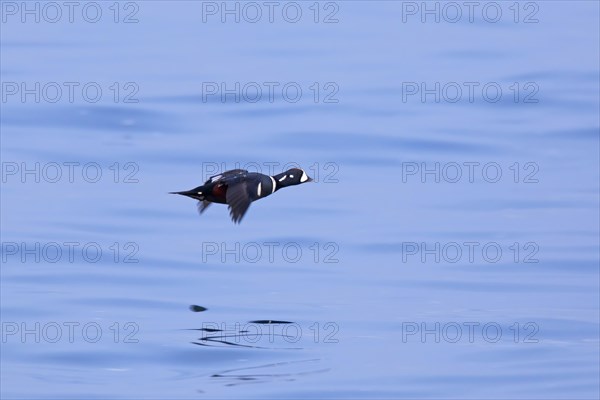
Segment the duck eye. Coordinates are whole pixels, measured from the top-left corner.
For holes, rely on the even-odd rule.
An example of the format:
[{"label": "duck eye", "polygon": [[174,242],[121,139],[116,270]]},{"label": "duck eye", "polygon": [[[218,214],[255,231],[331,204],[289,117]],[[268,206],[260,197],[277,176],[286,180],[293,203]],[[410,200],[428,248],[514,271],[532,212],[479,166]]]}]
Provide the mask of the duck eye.
[{"label": "duck eye", "polygon": [[294,178],[294,175],[290,175],[290,178]]}]

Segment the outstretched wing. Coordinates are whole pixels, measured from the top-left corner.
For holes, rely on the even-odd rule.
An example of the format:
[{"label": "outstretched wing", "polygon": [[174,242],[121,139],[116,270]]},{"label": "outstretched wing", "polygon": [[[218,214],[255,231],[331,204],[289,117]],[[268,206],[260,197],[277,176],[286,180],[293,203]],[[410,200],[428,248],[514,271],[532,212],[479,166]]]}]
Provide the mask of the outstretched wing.
[{"label": "outstretched wing", "polygon": [[248,171],[247,170],[239,169],[235,169],[227,171],[226,171],[220,174],[215,175],[210,177],[205,183],[205,185],[225,178],[229,178],[233,177],[237,175],[243,175],[248,173]]},{"label": "outstretched wing", "polygon": [[208,208],[211,203],[211,202],[205,200],[203,201],[199,201],[197,204],[198,212],[201,214]]},{"label": "outstretched wing", "polygon": [[248,209],[251,203],[251,200],[249,196],[247,187],[246,182],[241,182],[234,185],[229,186],[227,190],[226,196],[226,200],[229,207],[230,215],[234,223],[239,223]]}]

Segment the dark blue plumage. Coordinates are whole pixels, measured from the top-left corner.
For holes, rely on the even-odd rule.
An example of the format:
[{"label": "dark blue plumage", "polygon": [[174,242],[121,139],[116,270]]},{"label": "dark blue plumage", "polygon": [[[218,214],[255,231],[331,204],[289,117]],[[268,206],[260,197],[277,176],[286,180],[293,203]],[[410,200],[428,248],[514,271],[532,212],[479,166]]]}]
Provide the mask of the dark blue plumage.
[{"label": "dark blue plumage", "polygon": [[274,176],[270,176],[241,169],[229,170],[209,178],[203,185],[187,191],[177,192],[170,192],[174,194],[178,194],[199,200],[198,211],[202,214],[211,203],[228,204],[230,215],[234,223],[239,223],[245,214],[251,203],[267,196],[284,187],[301,184],[313,180],[301,169],[294,168]]}]

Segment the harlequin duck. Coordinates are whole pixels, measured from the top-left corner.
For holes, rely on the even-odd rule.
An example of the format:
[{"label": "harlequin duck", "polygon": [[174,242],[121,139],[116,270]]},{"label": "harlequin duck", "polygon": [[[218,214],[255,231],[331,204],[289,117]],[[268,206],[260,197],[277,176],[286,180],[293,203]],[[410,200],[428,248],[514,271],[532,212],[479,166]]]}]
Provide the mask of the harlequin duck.
[{"label": "harlequin duck", "polygon": [[241,169],[230,170],[211,177],[201,186],[188,191],[173,192],[169,194],[178,194],[198,200],[198,209],[201,215],[211,203],[228,204],[230,215],[234,223],[239,223],[250,206],[251,202],[267,196],[282,188],[313,181],[302,169],[293,168],[274,176],[270,176]]}]

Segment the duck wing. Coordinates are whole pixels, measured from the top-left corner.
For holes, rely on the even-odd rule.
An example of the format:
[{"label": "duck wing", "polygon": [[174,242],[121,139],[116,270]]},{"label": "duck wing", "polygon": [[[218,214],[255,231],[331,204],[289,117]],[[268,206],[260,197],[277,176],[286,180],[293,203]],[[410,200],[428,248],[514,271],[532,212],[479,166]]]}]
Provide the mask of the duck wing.
[{"label": "duck wing", "polygon": [[248,171],[247,170],[239,169],[232,169],[234,170],[230,170],[223,172],[223,173],[212,176],[205,182],[205,185],[211,183],[221,180],[225,179],[229,179],[238,176],[242,176],[248,173]]},{"label": "duck wing", "polygon": [[226,198],[227,203],[229,207],[230,215],[234,223],[238,223],[242,220],[252,201],[250,198],[248,191],[248,187],[246,182],[240,182],[233,185],[229,185],[227,189]]},{"label": "duck wing", "polygon": [[199,201],[197,204],[198,212],[201,214],[208,208],[211,203],[211,202],[205,200],[203,201]]}]

